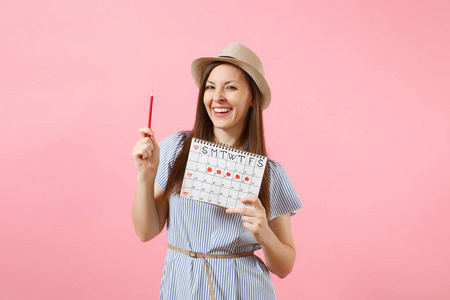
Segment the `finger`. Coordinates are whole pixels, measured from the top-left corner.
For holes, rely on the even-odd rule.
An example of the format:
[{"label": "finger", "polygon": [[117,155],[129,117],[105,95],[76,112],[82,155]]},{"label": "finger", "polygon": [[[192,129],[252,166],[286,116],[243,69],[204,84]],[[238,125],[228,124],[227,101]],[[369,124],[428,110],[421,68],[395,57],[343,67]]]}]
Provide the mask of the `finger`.
[{"label": "finger", "polygon": [[132,157],[135,158],[141,158],[136,150],[133,150],[132,153]]},{"label": "finger", "polygon": [[137,149],[139,150],[134,150],[132,153],[133,158],[138,159],[144,159],[143,157],[144,153],[143,149]]},{"label": "finger", "polygon": [[144,137],[139,141],[138,142],[139,144],[146,145],[146,146],[149,145],[151,150],[157,149],[158,153],[159,151],[159,146],[153,134],[148,137]]},{"label": "finger", "polygon": [[155,147],[154,143],[150,137],[145,137],[143,138],[137,142],[137,146],[138,145],[141,147],[150,147],[150,148],[152,151]]},{"label": "finger", "polygon": [[152,155],[153,149],[153,145],[149,144],[142,144],[140,145],[136,145],[133,152],[138,157],[142,159],[145,159]]},{"label": "finger", "polygon": [[264,207],[261,202],[259,198],[255,196],[246,196],[241,199],[242,204],[243,203],[248,203],[252,205],[255,209],[259,209],[264,210]]},{"label": "finger", "polygon": [[147,127],[143,127],[145,128],[140,128],[139,131],[149,135],[154,135],[154,133],[152,129]]},{"label": "finger", "polygon": [[231,214],[243,214],[243,207],[231,207],[226,209],[226,213]]},{"label": "finger", "polygon": [[227,213],[232,214],[240,214],[253,217],[257,214],[256,213],[254,209],[245,207],[231,207],[226,210]]},{"label": "finger", "polygon": [[142,147],[148,151],[150,150],[151,151],[153,150],[155,146],[154,145],[151,141],[150,139],[149,142],[144,144]]},{"label": "finger", "polygon": [[159,146],[154,136],[155,135],[150,135],[150,138],[153,143],[154,148],[152,148],[158,151],[160,150]]},{"label": "finger", "polygon": [[142,159],[146,159],[151,156],[151,152],[152,153],[150,150],[144,149],[143,150],[142,155]]},{"label": "finger", "polygon": [[151,144],[146,144],[140,143],[138,142],[136,146],[134,148],[133,152],[132,152],[134,157],[140,158],[143,159],[147,158],[153,151],[153,147],[155,147]]},{"label": "finger", "polygon": [[154,135],[153,131],[149,128],[140,128],[139,131],[141,137],[144,138],[148,136],[146,135],[152,136]]},{"label": "finger", "polygon": [[242,218],[241,218],[244,223],[254,224],[253,223],[255,222],[255,218],[254,217],[250,217],[248,216],[242,215]]},{"label": "finger", "polygon": [[150,139],[150,144],[152,144],[152,151],[155,150],[158,152],[159,152],[159,146],[157,141],[156,140],[154,135],[152,135],[148,138]]},{"label": "finger", "polygon": [[242,224],[244,228],[248,229],[250,232],[254,233],[256,231],[256,227],[252,224],[247,222],[243,222]]},{"label": "finger", "polygon": [[138,158],[142,158],[143,151],[141,150],[143,150],[142,145],[138,144],[140,143],[138,142],[133,149],[132,154],[133,157]]}]

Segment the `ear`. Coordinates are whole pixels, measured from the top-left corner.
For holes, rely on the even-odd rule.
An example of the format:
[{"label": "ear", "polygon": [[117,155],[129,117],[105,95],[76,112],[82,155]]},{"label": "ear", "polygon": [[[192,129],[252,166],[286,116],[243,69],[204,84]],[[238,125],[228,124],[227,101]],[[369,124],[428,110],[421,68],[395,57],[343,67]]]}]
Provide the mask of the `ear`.
[{"label": "ear", "polygon": [[251,106],[253,109],[254,103],[254,98],[253,97],[250,104],[250,108]]}]

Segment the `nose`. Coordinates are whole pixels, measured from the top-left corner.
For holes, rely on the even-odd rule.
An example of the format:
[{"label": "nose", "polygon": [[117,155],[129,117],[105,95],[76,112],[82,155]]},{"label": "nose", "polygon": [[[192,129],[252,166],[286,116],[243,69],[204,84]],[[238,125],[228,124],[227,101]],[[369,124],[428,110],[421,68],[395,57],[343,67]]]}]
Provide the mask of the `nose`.
[{"label": "nose", "polygon": [[223,93],[222,89],[217,88],[217,89],[214,90],[213,99],[213,101],[218,102],[225,101],[226,99]]}]

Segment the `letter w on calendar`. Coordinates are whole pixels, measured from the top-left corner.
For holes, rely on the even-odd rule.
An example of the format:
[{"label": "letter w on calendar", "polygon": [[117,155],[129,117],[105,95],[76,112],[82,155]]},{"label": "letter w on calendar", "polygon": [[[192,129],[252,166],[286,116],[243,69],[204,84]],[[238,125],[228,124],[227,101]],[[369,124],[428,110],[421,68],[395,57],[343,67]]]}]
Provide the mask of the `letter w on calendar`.
[{"label": "letter w on calendar", "polygon": [[[187,198],[205,202],[211,204],[226,207],[242,207],[245,205],[239,200],[248,195],[258,196],[267,161],[267,157],[227,147],[202,140],[197,138],[193,138],[191,144],[183,182],[181,190],[181,196]],[[249,204],[245,204],[249,207],[254,208]]]}]

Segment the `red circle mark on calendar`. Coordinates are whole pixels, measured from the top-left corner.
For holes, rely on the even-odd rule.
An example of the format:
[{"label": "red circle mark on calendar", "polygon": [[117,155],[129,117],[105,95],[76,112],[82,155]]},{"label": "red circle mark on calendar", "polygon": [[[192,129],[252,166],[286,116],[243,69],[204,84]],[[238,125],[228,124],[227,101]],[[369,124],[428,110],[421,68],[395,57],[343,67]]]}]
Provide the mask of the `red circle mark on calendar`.
[{"label": "red circle mark on calendar", "polygon": [[207,170],[208,172],[212,172],[212,168],[210,167],[208,167]]},{"label": "red circle mark on calendar", "polygon": [[185,196],[189,194],[188,192],[183,192],[183,193]]},{"label": "red circle mark on calendar", "polygon": [[227,171],[226,176],[230,177],[228,176],[231,176],[230,172],[228,172]]},{"label": "red circle mark on calendar", "polygon": [[235,177],[236,179],[240,179],[240,177],[237,173]]},{"label": "red circle mark on calendar", "polygon": [[187,173],[188,177],[190,177],[194,174],[191,173]]},{"label": "red circle mark on calendar", "polygon": [[194,145],[194,149],[196,150],[200,147],[198,145]]},{"label": "red circle mark on calendar", "polygon": [[217,174],[221,175],[219,174],[221,174],[221,170],[217,170]]},{"label": "red circle mark on calendar", "polygon": [[245,181],[249,181],[249,177],[245,177]]}]

